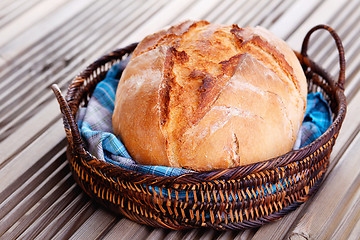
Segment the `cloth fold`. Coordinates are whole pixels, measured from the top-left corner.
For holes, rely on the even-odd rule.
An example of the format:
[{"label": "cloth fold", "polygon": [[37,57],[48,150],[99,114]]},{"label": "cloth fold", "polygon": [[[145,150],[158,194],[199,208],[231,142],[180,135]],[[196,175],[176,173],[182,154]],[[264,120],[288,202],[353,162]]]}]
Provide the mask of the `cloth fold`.
[{"label": "cloth fold", "polygon": [[[182,174],[193,172],[192,170],[186,169],[161,166],[139,165],[133,160],[120,140],[113,134],[112,123],[112,115],[114,107],[116,91],[120,76],[128,61],[122,61],[111,68],[108,72],[104,80],[97,85],[91,98],[88,103],[87,107],[80,108],[77,117],[77,121],[81,136],[89,152],[98,159],[117,165],[125,169],[132,170],[148,174],[153,174],[159,176],[178,176]],[[320,92],[308,93],[306,111],[303,123],[300,128],[294,149],[297,149],[307,145],[323,134],[332,123],[331,115],[331,111],[327,103]]]}]

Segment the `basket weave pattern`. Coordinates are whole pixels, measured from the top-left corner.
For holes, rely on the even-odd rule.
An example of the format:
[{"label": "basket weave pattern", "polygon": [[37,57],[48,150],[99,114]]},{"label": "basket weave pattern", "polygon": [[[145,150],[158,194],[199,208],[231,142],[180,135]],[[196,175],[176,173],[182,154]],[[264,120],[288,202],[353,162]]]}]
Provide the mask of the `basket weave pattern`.
[{"label": "basket weave pattern", "polygon": [[[297,207],[308,199],[319,187],[329,164],[329,157],[345,116],[346,108],[346,102],[343,90],[345,75],[345,63],[343,47],[337,34],[328,26],[320,25],[310,30],[305,37],[301,53],[296,53],[308,80],[308,92],[320,91],[330,105],[333,115],[333,123],[326,132],[312,143],[300,149],[269,160],[241,167],[204,172],[191,173],[173,177],[163,177],[126,170],[119,167],[94,158],[86,150],[81,139],[74,117],[80,105],[86,105],[97,83],[101,81],[113,64],[122,60],[133,51],[137,44],[113,51],[97,60],[71,82],[65,101],[56,85],[53,89],[58,100],[64,117],[64,125],[68,143],[67,155],[75,179],[86,193],[106,207],[137,222],[153,226],[175,229],[182,229],[200,227],[209,227],[220,230],[234,229],[243,229],[257,227],[280,218]],[[339,50],[340,68],[339,80],[335,82],[325,71],[307,57],[307,47],[311,33],[319,29],[326,29],[333,37]]]}]

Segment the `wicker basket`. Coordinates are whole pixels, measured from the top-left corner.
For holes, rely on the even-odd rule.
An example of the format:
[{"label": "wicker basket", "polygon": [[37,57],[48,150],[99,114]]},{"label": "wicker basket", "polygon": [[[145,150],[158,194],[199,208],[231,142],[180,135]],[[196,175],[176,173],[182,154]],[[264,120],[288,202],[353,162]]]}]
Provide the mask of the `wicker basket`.
[{"label": "wicker basket", "polygon": [[[278,219],[296,208],[310,197],[319,187],[329,164],[329,157],[346,113],[346,100],[344,95],[345,63],[343,47],[338,35],[329,27],[324,25],[319,25],[310,30],[304,40],[301,52],[296,54],[303,67],[308,80],[308,92],[314,92],[321,91],[333,111],[333,123],[323,135],[310,144],[298,150],[289,152],[281,156],[268,160],[250,165],[227,169],[186,174],[175,177],[163,177],[126,170],[93,157],[87,152],[81,139],[77,125],[74,119],[80,105],[86,105],[97,83],[103,80],[107,72],[113,64],[122,60],[133,51],[137,44],[133,44],[124,48],[116,50],[102,57],[90,65],[78,76],[74,79],[68,89],[66,100],[62,97],[59,89],[56,85],[52,86],[63,114],[65,131],[68,142],[68,159],[75,179],[85,192],[104,206],[137,222],[153,226],[174,229],[184,229],[200,227],[208,227],[220,230],[253,228]],[[339,52],[340,68],[339,78],[337,82],[316,64],[307,57],[307,46],[311,34],[318,29],[326,29],[335,40]],[[158,193],[152,189],[159,189]],[[186,197],[179,198],[180,194]]]}]

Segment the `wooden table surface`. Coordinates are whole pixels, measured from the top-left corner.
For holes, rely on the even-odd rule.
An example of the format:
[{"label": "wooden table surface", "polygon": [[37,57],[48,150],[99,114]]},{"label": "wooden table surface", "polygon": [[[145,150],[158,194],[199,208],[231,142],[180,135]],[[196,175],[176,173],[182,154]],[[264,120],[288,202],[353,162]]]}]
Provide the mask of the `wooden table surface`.
[{"label": "wooden table surface", "polygon": [[[360,73],[360,1],[316,0],[278,0],[272,1],[222,0],[146,0],[0,0],[0,239],[50,239],[224,239],[360,239]],[[174,231],[140,225],[103,209],[88,198],[74,182],[65,156],[66,140],[58,105],[49,87],[56,82],[65,93],[71,79],[98,57],[111,50],[142,39],[145,35],[185,19],[204,19],[217,23],[236,24],[240,26],[262,25],[287,41],[294,50],[299,50],[306,32],[313,26],[323,23],[330,25],[337,31],[343,41],[347,62],[345,91],[348,103],[348,111],[341,131],[330,158],[330,167],[322,186],[317,194],[299,208],[279,221],[252,230],[221,232],[205,229]],[[339,70],[337,51],[333,40],[324,31],[312,38],[308,54],[336,78]]]}]

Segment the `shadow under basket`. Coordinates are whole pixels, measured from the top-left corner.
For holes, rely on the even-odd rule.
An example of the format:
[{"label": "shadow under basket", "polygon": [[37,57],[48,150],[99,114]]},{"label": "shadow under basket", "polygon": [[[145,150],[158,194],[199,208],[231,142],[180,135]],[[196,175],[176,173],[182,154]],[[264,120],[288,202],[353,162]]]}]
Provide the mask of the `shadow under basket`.
[{"label": "shadow under basket", "polygon": [[[68,144],[67,155],[74,178],[84,191],[91,197],[110,210],[123,215],[136,222],[152,226],[173,229],[185,229],[201,227],[207,227],[219,230],[238,230],[257,227],[281,218],[307,200],[320,186],[329,164],[329,157],[345,116],[346,110],[346,99],[344,94],[345,68],[344,50],[340,38],[331,28],[325,25],[318,25],[310,30],[304,40],[301,53],[295,52],[302,66],[308,81],[308,92],[321,92],[331,107],[333,122],[326,132],[310,144],[298,150],[291,151],[279,157],[253,164],[234,168],[184,174],[176,177],[162,177],[127,170],[95,158],[86,150],[80,136],[75,117],[80,106],[86,106],[96,85],[105,78],[107,72],[111,66],[127,57],[137,47],[136,43],[114,51],[102,57],[90,65],[71,82],[65,100],[56,84],[52,86],[63,114],[64,124]],[[321,68],[307,57],[307,47],[311,33],[319,29],[326,29],[334,39],[339,52],[340,70],[339,77],[337,82]]]}]

